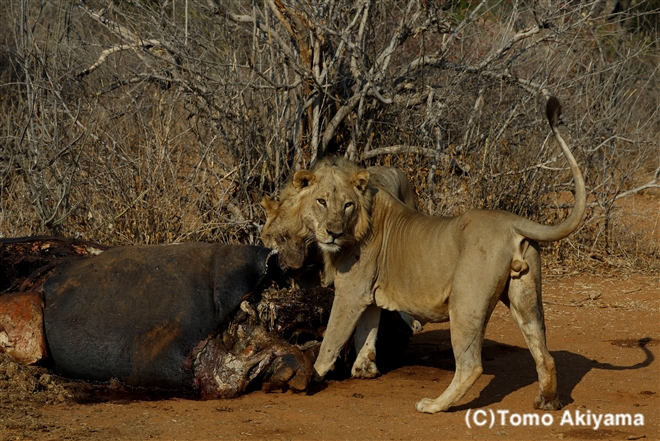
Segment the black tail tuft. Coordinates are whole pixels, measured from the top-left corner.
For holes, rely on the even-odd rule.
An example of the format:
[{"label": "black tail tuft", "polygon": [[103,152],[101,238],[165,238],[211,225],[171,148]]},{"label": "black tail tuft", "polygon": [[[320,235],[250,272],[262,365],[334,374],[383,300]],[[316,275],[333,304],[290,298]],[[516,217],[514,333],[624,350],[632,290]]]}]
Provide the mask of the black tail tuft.
[{"label": "black tail tuft", "polygon": [[546,111],[546,115],[548,119],[550,126],[553,128],[557,127],[559,119],[561,112],[561,104],[558,98],[552,96],[547,100]]}]

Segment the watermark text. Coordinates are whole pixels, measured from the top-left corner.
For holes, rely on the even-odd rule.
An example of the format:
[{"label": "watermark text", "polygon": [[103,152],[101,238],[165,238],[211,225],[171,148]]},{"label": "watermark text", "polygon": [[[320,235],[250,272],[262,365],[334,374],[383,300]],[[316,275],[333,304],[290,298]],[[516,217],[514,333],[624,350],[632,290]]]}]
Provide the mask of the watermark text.
[{"label": "watermark text", "polygon": [[554,425],[569,426],[590,427],[594,430],[604,427],[635,426],[644,426],[645,422],[644,414],[638,413],[593,413],[589,410],[584,411],[578,410],[565,410],[559,414],[547,413],[518,413],[507,410],[478,409],[474,410],[470,409],[466,412],[465,421],[468,428],[486,427],[491,428],[495,426],[511,426],[516,427],[520,426],[549,427]]}]

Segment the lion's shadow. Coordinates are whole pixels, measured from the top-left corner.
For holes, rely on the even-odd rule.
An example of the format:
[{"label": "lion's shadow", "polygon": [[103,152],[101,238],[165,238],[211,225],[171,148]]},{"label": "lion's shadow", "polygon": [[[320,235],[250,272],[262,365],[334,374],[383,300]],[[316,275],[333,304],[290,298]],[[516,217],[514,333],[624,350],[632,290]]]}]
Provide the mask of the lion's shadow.
[{"label": "lion's shadow", "polygon": [[[468,403],[453,407],[451,411],[457,411],[490,406],[501,402],[504,397],[520,389],[537,382],[537,375],[534,361],[528,348],[508,345],[485,338],[482,353],[484,375],[493,375],[492,379],[476,398]],[[595,369],[612,370],[633,370],[648,367],[656,358],[646,346],[652,341],[649,337],[636,341],[630,351],[636,350],[643,351],[645,357],[643,361],[627,366],[619,366],[590,359],[582,355],[565,350],[551,351],[556,364],[559,397],[564,406],[573,402],[572,392],[586,374]],[[414,337],[398,365],[390,366],[387,371],[408,366],[428,366],[450,371],[455,370],[454,358],[450,343],[449,330],[432,330]],[[439,390],[438,395],[443,391]]]}]

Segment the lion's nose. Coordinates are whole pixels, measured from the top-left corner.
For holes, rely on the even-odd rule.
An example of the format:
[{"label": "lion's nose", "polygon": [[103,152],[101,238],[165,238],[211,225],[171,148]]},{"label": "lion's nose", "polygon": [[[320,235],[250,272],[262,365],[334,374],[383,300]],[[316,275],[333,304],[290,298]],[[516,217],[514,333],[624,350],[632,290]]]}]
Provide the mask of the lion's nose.
[{"label": "lion's nose", "polygon": [[328,229],[326,229],[327,234],[333,238],[334,239],[336,239],[342,236],[343,235],[343,231],[339,230],[335,231]]}]

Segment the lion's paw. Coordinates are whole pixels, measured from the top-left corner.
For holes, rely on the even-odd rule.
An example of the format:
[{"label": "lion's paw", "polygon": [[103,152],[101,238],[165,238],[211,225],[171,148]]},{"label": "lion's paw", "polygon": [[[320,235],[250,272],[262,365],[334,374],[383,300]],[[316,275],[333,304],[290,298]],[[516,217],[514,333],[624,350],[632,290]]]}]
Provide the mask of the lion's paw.
[{"label": "lion's paw", "polygon": [[380,373],[375,362],[372,361],[367,358],[362,359],[356,359],[351,371],[352,377],[356,378],[360,378],[367,379],[374,378],[380,375]]},{"label": "lion's paw", "polygon": [[540,410],[560,410],[563,406],[557,397],[549,400],[542,396],[538,396],[534,401],[534,408]]},{"label": "lion's paw", "polygon": [[410,327],[414,333],[418,333],[422,331],[423,330],[423,326],[418,320],[414,320],[410,325]]},{"label": "lion's paw", "polygon": [[438,405],[435,399],[428,398],[424,398],[416,403],[415,407],[417,411],[424,413],[435,413],[444,410],[442,406]]}]

